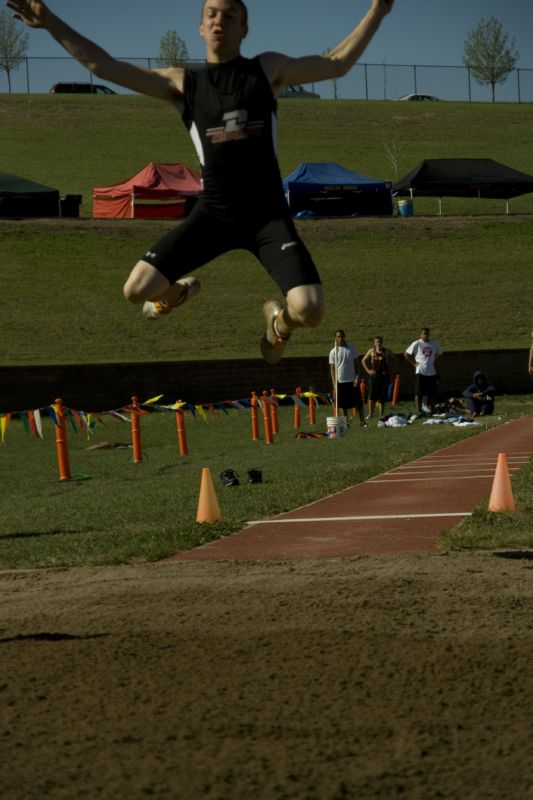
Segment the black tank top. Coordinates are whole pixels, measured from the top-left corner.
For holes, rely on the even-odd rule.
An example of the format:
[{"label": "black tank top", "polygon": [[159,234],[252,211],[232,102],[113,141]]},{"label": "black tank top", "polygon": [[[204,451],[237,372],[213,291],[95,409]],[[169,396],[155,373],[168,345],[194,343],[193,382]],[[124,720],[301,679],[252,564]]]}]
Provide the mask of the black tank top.
[{"label": "black tank top", "polygon": [[258,58],[248,59],[240,56],[232,61],[186,72],[184,106],[182,117],[194,143],[202,168],[204,202],[214,210],[231,217],[240,214],[248,216],[254,213],[285,213],[287,209],[276,153],[276,101]]}]

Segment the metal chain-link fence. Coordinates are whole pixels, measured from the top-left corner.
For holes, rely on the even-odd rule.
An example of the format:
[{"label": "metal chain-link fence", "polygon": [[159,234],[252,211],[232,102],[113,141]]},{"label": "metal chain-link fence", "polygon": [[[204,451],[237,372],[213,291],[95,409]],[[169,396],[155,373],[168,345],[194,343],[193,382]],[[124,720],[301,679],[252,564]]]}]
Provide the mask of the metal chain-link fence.
[{"label": "metal chain-link fence", "polygon": [[[358,63],[348,75],[336,81],[327,81],[308,87],[324,98],[350,99],[365,100],[396,99],[409,94],[426,94],[441,100],[469,102],[492,102],[491,85],[479,85],[466,66],[413,65],[384,64]],[[56,82],[100,82],[75,60],[67,56],[63,57],[25,57],[17,70],[11,73],[12,93],[47,93]],[[517,68],[512,70],[505,82],[496,86],[496,102],[533,103],[533,68]],[[122,59],[149,68],[157,67],[158,57],[129,58]],[[0,71],[0,92],[8,92],[8,86],[6,74]],[[128,91],[110,83],[111,88],[118,92]],[[191,60],[190,65],[197,65],[202,62]]]}]

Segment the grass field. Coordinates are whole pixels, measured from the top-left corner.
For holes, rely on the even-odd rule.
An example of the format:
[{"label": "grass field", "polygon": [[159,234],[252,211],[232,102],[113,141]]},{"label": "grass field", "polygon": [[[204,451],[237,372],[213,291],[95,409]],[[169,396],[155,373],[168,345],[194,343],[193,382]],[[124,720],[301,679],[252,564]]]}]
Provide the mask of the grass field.
[{"label": "grass field", "polygon": [[[257,341],[262,330],[260,308],[273,287],[246,252],[231,253],[201,270],[203,295],[163,325],[149,325],[122,299],[121,286],[132,264],[172,222],[90,221],[91,187],[109,184],[132,175],[149,160],[195,163],[192,149],[176,113],[156,101],[128,95],[114,98],[24,95],[0,97],[0,148],[9,155],[4,169],[60,188],[61,193],[83,193],[82,220],[0,221],[1,365],[258,357]],[[164,414],[147,418],[147,463],[133,467],[128,449],[89,451],[81,434],[73,440],[73,470],[91,477],[59,485],[50,428],[43,443],[29,438],[13,419],[0,454],[4,505],[0,531],[0,566],[13,567],[151,560],[236,529],[247,520],[297,506],[449,443],[464,432],[410,428],[408,436],[394,439],[373,428],[350,437],[342,451],[326,442],[296,442],[287,420],[275,448],[255,447],[248,438],[248,419],[239,414],[216,421],[192,424],[192,456],[179,461],[171,422]],[[533,196],[512,201],[512,215],[504,216],[502,202],[445,201],[445,217],[437,217],[435,201],[417,202],[415,218],[333,220],[297,223],[321,270],[329,309],[319,330],[299,332],[290,346],[291,356],[322,355],[328,352],[334,330],[341,325],[361,350],[380,332],[391,349],[401,352],[427,322],[446,350],[528,347],[531,318],[527,297],[532,295]],[[388,102],[324,101],[299,104],[295,101],[281,105],[280,164],[285,175],[302,161],[334,160],[375,177],[394,178],[382,143],[400,141],[402,175],[424,158],[463,156],[490,157],[527,172],[533,172],[531,141],[533,113],[528,106],[442,103],[425,108]],[[480,511],[445,541],[453,547],[532,546],[530,467],[517,476],[519,511],[511,520]],[[215,475],[229,465],[244,474],[248,467],[262,467],[266,483],[222,497],[224,523],[210,529],[194,524],[201,466],[211,466]],[[503,398],[498,406],[509,417],[529,411],[526,398]],[[114,426],[95,435],[128,441],[128,428]]]},{"label": "grass field", "polygon": [[[133,465],[129,426],[107,416],[90,438],[68,429],[72,481],[59,481],[53,423],[45,419],[43,440],[28,435],[18,419],[11,420],[1,452],[3,508],[0,524],[0,568],[43,567],[132,562],[158,559],[239,529],[249,520],[267,517],[302,505],[479,432],[444,426],[425,426],[419,421],[402,430],[378,429],[374,421],[363,431],[355,421],[345,440],[295,439],[291,406],[280,407],[280,431],[272,445],[252,441],[249,412],[235,411],[204,421],[186,416],[189,456],[179,457],[174,413],[153,413],[142,417],[144,463]],[[527,467],[516,482],[517,515],[488,515],[481,510],[476,518],[447,538],[447,545],[471,548],[493,546],[497,542],[521,548],[533,545],[533,534],[530,527],[530,486],[533,467]],[[195,522],[202,467],[210,467],[224,520],[220,524],[202,525]],[[498,417],[486,421],[489,427],[529,411],[528,398],[510,397],[498,400]],[[325,431],[329,406],[319,406],[314,429],[303,414],[301,430]],[[222,469],[233,468],[243,481],[239,487],[223,487],[217,479]],[[263,484],[247,485],[245,475],[250,467],[262,470]],[[88,449],[103,442],[125,445],[114,449]],[[410,409],[401,403],[397,410],[405,412]]]}]

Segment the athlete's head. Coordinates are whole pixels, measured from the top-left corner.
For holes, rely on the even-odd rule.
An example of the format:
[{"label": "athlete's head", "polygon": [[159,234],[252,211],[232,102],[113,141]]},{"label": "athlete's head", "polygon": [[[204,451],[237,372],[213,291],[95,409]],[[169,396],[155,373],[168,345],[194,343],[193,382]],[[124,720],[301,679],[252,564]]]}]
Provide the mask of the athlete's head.
[{"label": "athlete's head", "polygon": [[[241,13],[242,19],[243,24],[247,25],[248,21],[248,12],[247,8],[245,4],[242,0],[231,0],[233,4],[239,7]],[[204,0],[202,7],[201,21],[203,21],[203,17],[205,8],[210,4],[210,0]]]},{"label": "athlete's head", "polygon": [[201,17],[200,34],[206,44],[207,48],[215,55],[226,56],[231,58],[239,52],[240,44],[248,31],[248,13],[245,4],[240,0],[204,0]]},{"label": "athlete's head", "polygon": [[427,327],[423,327],[421,330],[421,339],[426,342],[429,341],[430,337],[430,329]]},{"label": "athlete's head", "polygon": [[335,332],[335,338],[336,344],[340,346],[344,346],[346,339],[346,338],[344,330],[340,329]]}]

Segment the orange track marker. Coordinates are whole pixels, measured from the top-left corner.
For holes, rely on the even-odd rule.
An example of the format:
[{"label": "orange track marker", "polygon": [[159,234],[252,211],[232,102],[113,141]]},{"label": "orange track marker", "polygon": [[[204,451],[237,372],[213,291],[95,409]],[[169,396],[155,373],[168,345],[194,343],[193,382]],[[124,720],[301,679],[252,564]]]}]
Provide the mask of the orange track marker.
[{"label": "orange track marker", "polygon": [[[176,423],[178,440],[180,456],[184,456],[188,455],[188,451],[184,417],[184,413],[182,409],[177,409],[176,414]],[[177,404],[181,401],[176,401]]]},{"label": "orange track marker", "polygon": [[222,518],[211,475],[209,468],[202,468],[201,484],[197,511],[196,522],[201,523],[211,523],[220,522]]},{"label": "orange track marker", "polygon": [[61,398],[55,400],[56,409],[56,414],[59,424],[55,426],[55,432],[56,446],[58,461],[60,481],[71,480],[71,473],[69,460],[68,445],[65,414]]},{"label": "orange track marker", "polygon": [[490,497],[488,506],[488,510],[493,512],[508,511],[515,511],[516,509],[508,468],[506,453],[499,453]]},{"label": "orange track marker", "polygon": [[133,456],[133,462],[136,464],[142,463],[142,442],[140,424],[140,414],[138,410],[138,398],[134,395],[132,398],[131,425],[132,438]]}]

